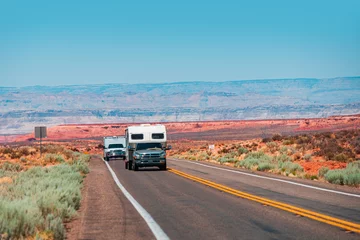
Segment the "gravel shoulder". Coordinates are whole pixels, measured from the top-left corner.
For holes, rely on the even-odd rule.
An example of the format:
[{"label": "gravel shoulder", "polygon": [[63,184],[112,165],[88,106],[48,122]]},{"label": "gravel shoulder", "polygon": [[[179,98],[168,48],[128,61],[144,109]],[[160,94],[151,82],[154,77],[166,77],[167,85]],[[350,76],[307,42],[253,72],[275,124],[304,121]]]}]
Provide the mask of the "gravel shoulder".
[{"label": "gravel shoulder", "polygon": [[[99,156],[92,156],[90,163],[90,172],[85,179],[84,186],[82,191],[83,197],[81,202],[81,206],[78,212],[78,216],[70,222],[66,223],[67,233],[67,239],[153,239],[154,237],[151,231],[142,218],[116,185],[105,164]],[[118,162],[123,160],[114,160]]]}]

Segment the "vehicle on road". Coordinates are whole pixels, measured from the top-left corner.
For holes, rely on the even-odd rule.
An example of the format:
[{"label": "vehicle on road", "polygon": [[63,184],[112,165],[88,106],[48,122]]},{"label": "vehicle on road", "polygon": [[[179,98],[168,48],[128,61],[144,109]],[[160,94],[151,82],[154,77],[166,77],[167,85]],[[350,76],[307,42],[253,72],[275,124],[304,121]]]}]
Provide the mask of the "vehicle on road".
[{"label": "vehicle on road", "polygon": [[167,138],[166,129],[164,125],[156,124],[158,125],[144,124],[134,126],[130,126],[125,130],[126,150],[126,158],[125,165],[126,169],[137,171],[139,167],[159,167],[160,170],[166,170],[166,150],[171,149],[171,145],[167,146]]},{"label": "vehicle on road", "polygon": [[123,136],[107,136],[109,137],[104,137],[104,144],[103,142],[104,148],[103,155],[105,160],[108,161],[112,158],[120,158],[124,160],[126,159],[126,148],[125,137]]}]

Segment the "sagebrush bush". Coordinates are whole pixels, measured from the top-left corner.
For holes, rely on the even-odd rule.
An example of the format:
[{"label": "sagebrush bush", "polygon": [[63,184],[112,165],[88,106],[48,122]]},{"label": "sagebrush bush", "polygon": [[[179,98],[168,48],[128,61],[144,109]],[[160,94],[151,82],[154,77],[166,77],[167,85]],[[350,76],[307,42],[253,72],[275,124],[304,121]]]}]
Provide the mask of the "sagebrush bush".
[{"label": "sagebrush bush", "polygon": [[219,162],[223,164],[224,163],[233,163],[237,162],[237,160],[233,158],[222,157],[218,159]]},{"label": "sagebrush bush", "polygon": [[[90,156],[86,155],[78,155],[78,159],[73,161],[71,165],[65,163],[47,168],[34,167],[24,172],[16,173],[13,172],[11,176],[13,183],[3,184],[0,190],[0,234],[10,239],[22,239],[31,236],[38,232],[51,232],[54,239],[65,239],[64,221],[68,220],[76,214],[76,210],[80,208],[81,192],[80,190],[82,185],[83,177],[81,173],[87,173],[89,170],[87,164],[89,160]],[[10,172],[2,169],[0,172],[0,177],[5,175]],[[10,166],[6,169],[12,169]]]},{"label": "sagebrush bush", "polygon": [[10,171],[17,172],[22,170],[23,168],[20,164],[16,163],[12,163],[7,161],[5,162],[1,165],[1,169],[5,170],[6,171]]},{"label": "sagebrush bush", "polygon": [[238,154],[242,155],[240,154],[245,154],[249,152],[249,150],[247,148],[243,147],[239,147],[237,151],[238,151]]},{"label": "sagebrush bush", "polygon": [[343,169],[329,170],[324,176],[327,181],[331,183],[342,185],[359,186],[360,184],[360,161],[356,161],[356,162],[349,163],[345,169]]},{"label": "sagebrush bush", "polygon": [[271,156],[267,155],[261,151],[259,152],[253,152],[246,155],[244,160],[241,161],[236,164],[237,167],[244,167],[248,169],[252,169],[255,168],[260,171],[264,171],[272,169],[273,169],[277,166],[273,163],[273,159]]},{"label": "sagebrush bush", "polygon": [[329,170],[329,168],[327,167],[321,167],[318,172],[319,177],[324,177],[324,176]]},{"label": "sagebrush bush", "polygon": [[201,152],[201,153],[197,155],[197,160],[201,161],[210,159],[210,157],[207,152]]},{"label": "sagebrush bush", "polygon": [[276,156],[275,155],[274,160],[278,162],[280,161],[283,162],[287,161],[291,161],[291,159],[288,155],[282,154]]},{"label": "sagebrush bush", "polygon": [[312,156],[311,154],[305,154],[303,157],[305,161],[310,161]]},{"label": "sagebrush bush", "polygon": [[44,160],[47,163],[61,163],[65,162],[64,158],[60,155],[58,154],[48,153],[50,154],[46,154]]},{"label": "sagebrush bush", "polygon": [[288,161],[284,162],[279,162],[278,164],[279,170],[280,168],[282,172],[291,173],[294,175],[296,175],[296,172],[301,172],[303,171],[303,167],[296,163],[290,162],[291,161]]},{"label": "sagebrush bush", "polygon": [[273,153],[278,150],[278,144],[275,142],[267,142],[266,145],[268,147],[272,153]]}]

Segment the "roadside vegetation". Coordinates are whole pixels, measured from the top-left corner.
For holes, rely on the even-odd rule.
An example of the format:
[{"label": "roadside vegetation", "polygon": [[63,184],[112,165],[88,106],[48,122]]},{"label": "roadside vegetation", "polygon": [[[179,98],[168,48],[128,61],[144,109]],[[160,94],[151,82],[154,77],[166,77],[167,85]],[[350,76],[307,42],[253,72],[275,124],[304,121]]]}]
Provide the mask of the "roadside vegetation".
[{"label": "roadside vegetation", "polygon": [[330,183],[360,187],[360,129],[354,130],[347,130],[336,132],[331,132],[308,134],[303,134],[292,136],[284,136],[276,134],[268,138],[258,139],[243,141],[215,143],[215,149],[209,149],[209,145],[214,143],[200,142],[196,143],[191,149],[188,142],[185,148],[182,143],[174,143],[174,149],[171,153],[171,156],[176,158],[200,161],[208,161],[235,167],[249,169],[255,171],[264,171],[294,177],[299,177],[314,180],[326,181]]},{"label": "roadside vegetation", "polygon": [[81,194],[81,189],[84,176],[89,172],[88,163],[90,159],[90,155],[85,154],[67,149],[59,145],[45,145],[43,149],[43,154],[40,158],[39,148],[31,146],[15,147],[0,147],[0,239],[22,239],[26,238],[35,239],[65,239],[65,234],[64,223],[70,220],[76,213],[80,206]]}]

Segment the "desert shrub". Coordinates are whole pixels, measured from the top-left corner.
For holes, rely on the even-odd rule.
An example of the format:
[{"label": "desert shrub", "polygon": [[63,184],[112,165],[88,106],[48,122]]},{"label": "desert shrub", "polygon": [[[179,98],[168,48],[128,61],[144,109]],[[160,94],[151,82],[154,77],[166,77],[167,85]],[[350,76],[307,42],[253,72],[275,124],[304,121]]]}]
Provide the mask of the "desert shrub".
[{"label": "desert shrub", "polygon": [[222,149],[218,150],[218,154],[228,153],[230,150],[227,148],[220,148]]},{"label": "desert shrub", "polygon": [[62,219],[60,217],[56,217],[52,214],[48,214],[46,217],[45,224],[45,229],[49,230],[53,233],[54,239],[64,239],[65,237],[65,229],[63,225]]},{"label": "desert shrub", "polygon": [[22,163],[26,163],[27,161],[28,160],[24,157],[21,157],[20,160]]},{"label": "desert shrub", "polygon": [[249,152],[249,150],[247,148],[243,147],[239,147],[237,151],[238,151],[238,154],[242,155],[240,154],[245,154]]},{"label": "desert shrub", "polygon": [[291,161],[291,158],[288,156],[284,154],[281,154],[274,157],[275,162],[276,161],[279,162]]},{"label": "desert shrub", "polygon": [[290,162],[291,161],[288,161],[284,162],[279,162],[278,165],[282,172],[291,173],[294,175],[296,175],[296,172],[301,172],[303,171],[303,167],[296,163]]},{"label": "desert shrub", "polygon": [[295,149],[292,147],[288,147],[287,152],[287,154],[288,156],[293,155],[297,152],[296,149]]},{"label": "desert shrub", "polygon": [[217,160],[222,164],[227,163],[233,163],[237,162],[237,160],[233,158],[222,157]]},{"label": "desert shrub", "polygon": [[341,162],[347,162],[349,161],[349,157],[343,153],[339,153],[341,154],[337,154],[334,158],[334,160]]},{"label": "desert shrub", "polygon": [[45,153],[49,153],[56,154],[61,153],[65,150],[64,149],[61,145],[52,144],[48,144],[43,146],[42,147],[42,152]]},{"label": "desert shrub", "polygon": [[324,177],[324,176],[329,170],[329,168],[327,167],[321,167],[318,172],[319,177]]},{"label": "desert shrub", "polygon": [[262,141],[264,143],[270,142],[273,140],[270,138],[263,138]]},{"label": "desert shrub", "polygon": [[18,151],[19,151],[19,153],[23,156],[27,156],[31,153],[30,152],[28,147],[20,147]]},{"label": "desert shrub", "polygon": [[294,144],[294,141],[289,139],[285,139],[284,141],[283,139],[283,144],[286,145],[290,145]]},{"label": "desert shrub", "polygon": [[305,154],[303,157],[305,161],[310,161],[312,156],[311,154]]},{"label": "desert shrub", "polygon": [[60,155],[58,154],[48,153],[50,154],[46,154],[44,160],[47,163],[60,163],[65,162],[64,158]]},{"label": "desert shrub", "polygon": [[17,159],[21,157],[22,156],[20,152],[15,150],[10,153],[10,158],[13,159]]},{"label": "desert shrub", "polygon": [[238,167],[244,167],[248,169],[251,169],[256,167],[257,170],[262,171],[269,170],[275,168],[275,166],[273,163],[273,158],[268,155],[267,155],[260,151],[261,152],[253,152],[246,155],[244,160],[240,161],[235,165]]},{"label": "desert shrub", "polygon": [[315,180],[316,179],[317,181],[318,177],[315,175],[306,174],[302,177],[306,179]]},{"label": "desert shrub", "polygon": [[80,189],[82,185],[83,178],[76,167],[76,165],[61,164],[48,168],[35,167],[24,172],[18,173],[11,184],[5,185],[7,188],[0,192],[0,234],[4,234],[10,239],[22,239],[28,236],[33,236],[36,231],[50,231],[55,239],[65,239],[65,231],[62,223],[76,214],[76,210],[80,207],[81,192]]},{"label": "desert shrub", "polygon": [[233,158],[238,157],[238,153],[236,152],[230,152],[224,155],[226,156],[223,157],[228,158]]},{"label": "desert shrub", "polygon": [[2,153],[5,154],[11,154],[13,151],[14,150],[10,147],[6,147],[2,149]]},{"label": "desert shrub", "polygon": [[197,160],[200,160],[201,161],[210,159],[210,157],[207,152],[202,152],[197,156]]},{"label": "desert shrub", "polygon": [[303,136],[298,136],[297,140],[296,141],[297,144],[306,144],[311,142],[311,137],[307,135],[301,135]]},{"label": "desert shrub", "polygon": [[284,146],[283,145],[280,149],[280,153],[282,154],[286,154],[288,150],[288,147]]},{"label": "desert shrub", "polygon": [[275,134],[272,136],[272,140],[275,141],[280,141],[284,138],[279,134]]},{"label": "desert shrub", "polygon": [[360,183],[360,161],[356,161],[356,162],[349,163],[345,169],[342,169],[330,170],[326,173],[324,177],[328,182],[336,184],[345,185],[358,186]]},{"label": "desert shrub", "polygon": [[3,169],[5,171],[19,172],[20,171],[23,169],[21,165],[17,163],[12,163],[7,161],[5,162],[1,165],[1,169]]},{"label": "desert shrub", "polygon": [[260,171],[267,171],[275,168],[276,166],[273,164],[269,162],[260,162],[258,165],[257,170]]},{"label": "desert shrub", "polygon": [[275,142],[267,142],[266,145],[270,150],[273,154],[278,148],[278,144]]}]

